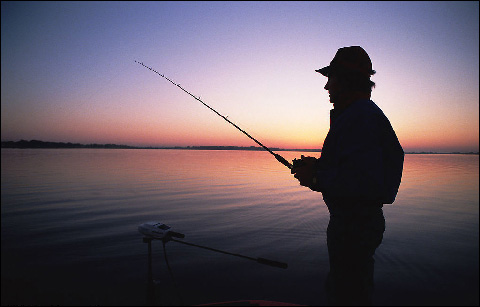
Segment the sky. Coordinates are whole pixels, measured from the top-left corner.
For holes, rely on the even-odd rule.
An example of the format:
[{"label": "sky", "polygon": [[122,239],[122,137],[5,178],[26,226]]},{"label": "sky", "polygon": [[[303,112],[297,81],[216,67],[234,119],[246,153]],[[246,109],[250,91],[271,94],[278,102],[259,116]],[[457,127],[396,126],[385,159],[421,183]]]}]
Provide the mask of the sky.
[{"label": "sky", "polygon": [[376,84],[371,98],[388,117],[405,151],[479,152],[479,2],[363,2],[254,2],[86,2],[31,2],[1,1],[1,137],[1,141],[36,140],[90,144],[112,143],[139,146],[257,146],[255,143],[200,103],[164,79],[135,62],[142,62],[180,84],[268,147],[291,148],[321,148],[329,127],[329,111],[332,107],[324,87],[327,79],[314,71],[329,64],[339,47],[360,45],[368,52],[377,73],[371,78]]}]

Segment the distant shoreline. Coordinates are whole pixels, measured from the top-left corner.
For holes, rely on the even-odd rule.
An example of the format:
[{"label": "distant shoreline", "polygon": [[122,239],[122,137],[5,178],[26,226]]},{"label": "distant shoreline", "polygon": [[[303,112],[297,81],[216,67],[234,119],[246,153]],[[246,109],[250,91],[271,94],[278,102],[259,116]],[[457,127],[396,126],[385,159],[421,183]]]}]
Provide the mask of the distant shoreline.
[{"label": "distant shoreline", "polygon": [[[191,150],[237,150],[260,151],[265,150],[261,147],[251,146],[247,147],[237,146],[167,146],[163,147],[145,146],[135,146],[111,144],[88,144],[56,142],[48,142],[36,140],[32,140],[28,141],[24,140],[18,141],[1,141],[1,148],[11,148],[24,149],[33,148],[42,149],[40,148],[51,149],[87,148],[102,149],[168,149]],[[479,152],[405,152],[405,154],[454,154],[479,155]],[[314,152],[321,152],[321,149],[293,149],[269,148],[273,151],[291,151]]]},{"label": "distant shoreline", "polygon": [[[246,147],[238,146],[162,146],[135,146],[112,144],[88,144],[56,142],[48,142],[36,140],[26,141],[26,140],[19,141],[1,141],[1,148],[49,148],[53,149],[72,148],[88,148],[111,149],[172,149],[195,150],[236,150],[263,151],[263,147],[250,146]],[[273,148],[272,146],[271,151],[301,151],[320,152],[322,149],[289,149]]]}]

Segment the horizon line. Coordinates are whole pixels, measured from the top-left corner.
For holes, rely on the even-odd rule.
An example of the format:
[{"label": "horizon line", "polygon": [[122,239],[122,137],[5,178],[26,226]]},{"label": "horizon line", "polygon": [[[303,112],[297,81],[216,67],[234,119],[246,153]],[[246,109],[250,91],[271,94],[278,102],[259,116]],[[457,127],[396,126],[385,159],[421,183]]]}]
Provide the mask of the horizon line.
[{"label": "horizon line", "polygon": [[[27,141],[27,140],[22,139],[19,141],[1,141],[1,148],[59,148],[57,149],[66,148],[76,148],[123,149],[172,149],[195,150],[252,150],[261,151],[266,149],[259,146],[214,145],[209,145],[163,146],[135,146],[129,145],[108,143],[106,144],[100,144],[94,143],[86,144],[67,142],[55,142],[36,140]],[[471,154],[478,155],[479,151],[463,151],[465,152],[457,151],[446,152],[426,151],[405,151],[404,154]],[[271,147],[271,151],[296,151],[317,152],[321,152],[321,148],[283,148]]]}]

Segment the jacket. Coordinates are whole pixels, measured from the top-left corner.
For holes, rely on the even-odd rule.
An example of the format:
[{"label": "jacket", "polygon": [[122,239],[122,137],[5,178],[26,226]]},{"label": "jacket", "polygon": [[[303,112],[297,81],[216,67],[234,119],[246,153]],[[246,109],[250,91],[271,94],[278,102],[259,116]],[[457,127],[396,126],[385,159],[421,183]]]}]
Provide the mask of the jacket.
[{"label": "jacket", "polygon": [[317,161],[315,174],[316,180],[314,190],[322,192],[323,197],[328,207],[335,206],[362,206],[392,204],[396,197],[400,184],[403,170],[404,152],[389,121],[380,108],[371,100],[362,99],[354,102],[339,114],[337,109],[331,110],[330,119],[330,128],[323,145],[321,156]]}]

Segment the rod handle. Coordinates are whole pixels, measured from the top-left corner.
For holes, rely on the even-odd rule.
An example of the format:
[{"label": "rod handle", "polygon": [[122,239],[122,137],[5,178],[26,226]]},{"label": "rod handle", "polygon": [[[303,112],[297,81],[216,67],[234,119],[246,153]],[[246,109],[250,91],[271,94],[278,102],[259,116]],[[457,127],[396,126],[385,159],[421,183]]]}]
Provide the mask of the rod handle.
[{"label": "rod handle", "polygon": [[270,266],[277,267],[285,269],[288,267],[288,264],[280,262],[267,259],[259,257],[259,258],[256,259],[257,262],[261,264],[269,265]]},{"label": "rod handle", "polygon": [[284,158],[281,155],[274,153],[275,158],[281,163],[286,166],[290,169],[292,169],[293,166]]}]

